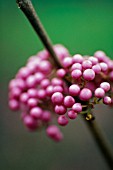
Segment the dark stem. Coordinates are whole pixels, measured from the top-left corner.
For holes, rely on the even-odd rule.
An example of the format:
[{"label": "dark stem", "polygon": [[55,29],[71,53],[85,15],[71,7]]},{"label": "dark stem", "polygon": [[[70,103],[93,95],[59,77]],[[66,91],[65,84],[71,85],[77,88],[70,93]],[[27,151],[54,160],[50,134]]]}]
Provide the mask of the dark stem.
[{"label": "dark stem", "polygon": [[45,47],[48,51],[52,57],[52,61],[53,60],[55,65],[57,68],[61,68],[61,64],[60,64],[56,55],[53,49],[51,41],[48,36],[42,24],[41,23],[39,18],[30,0],[16,0],[17,3],[19,8],[21,9],[26,16],[29,21],[40,38]]},{"label": "dark stem", "polygon": [[[52,58],[56,67],[60,68],[61,66],[55,53],[53,49],[52,44],[50,40],[41,23],[36,13],[30,0],[17,0],[17,3],[19,7],[23,12],[24,13],[38,35],[46,48],[51,55]],[[97,125],[96,121],[94,120],[86,121],[85,119],[85,121],[91,132],[96,142],[104,156],[105,159],[111,169],[112,169],[113,165],[113,157],[112,150],[107,140]],[[67,80],[65,81],[68,83],[70,83]]]},{"label": "dark stem", "polygon": [[105,135],[101,130],[95,120],[92,120],[86,121],[85,117],[83,115],[83,118],[88,127],[88,128],[90,131],[94,139],[102,154],[106,161],[106,162],[111,170],[113,170],[113,152],[112,148],[110,144],[106,138]]}]

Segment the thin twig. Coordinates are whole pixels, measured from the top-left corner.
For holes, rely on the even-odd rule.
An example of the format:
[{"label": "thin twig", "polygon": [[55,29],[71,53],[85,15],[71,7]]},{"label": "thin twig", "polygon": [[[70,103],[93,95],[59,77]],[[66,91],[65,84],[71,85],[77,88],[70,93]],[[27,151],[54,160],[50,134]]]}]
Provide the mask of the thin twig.
[{"label": "thin twig", "polygon": [[29,21],[40,38],[45,47],[52,57],[52,61],[53,60],[55,65],[57,68],[61,68],[61,64],[60,64],[56,55],[53,49],[51,41],[46,32],[37,14],[36,13],[36,12],[30,0],[18,0],[16,1],[18,5],[18,6],[23,12],[26,16]]},{"label": "thin twig", "polygon": [[113,170],[113,152],[112,148],[105,135],[101,130],[96,121],[97,120],[92,120],[86,121],[85,117],[83,115],[83,118],[88,127],[88,128],[90,131],[94,139],[102,154],[106,161],[106,163],[108,163],[109,168],[112,170]]}]

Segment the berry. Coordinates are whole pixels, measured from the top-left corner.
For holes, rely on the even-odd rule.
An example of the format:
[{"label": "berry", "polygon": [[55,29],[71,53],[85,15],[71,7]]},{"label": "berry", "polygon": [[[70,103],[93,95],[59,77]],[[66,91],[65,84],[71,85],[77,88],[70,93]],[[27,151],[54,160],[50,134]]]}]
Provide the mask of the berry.
[{"label": "berry", "polygon": [[58,117],[58,124],[62,126],[64,126],[68,124],[68,120],[66,116],[64,115],[62,115]]},{"label": "berry", "polygon": [[77,69],[75,71],[74,69],[71,73],[72,78],[75,79],[79,79],[82,75],[82,74],[81,70]]},{"label": "berry", "polygon": [[92,95],[92,94],[91,90],[87,88],[83,88],[80,92],[79,96],[80,100],[87,101],[90,99],[91,99]]},{"label": "berry", "polygon": [[101,88],[97,88],[94,93],[95,95],[95,97],[99,98],[103,98],[105,94],[105,91]]},{"label": "berry", "polygon": [[112,101],[110,97],[109,96],[105,96],[103,99],[103,103],[107,105],[111,104]]},{"label": "berry", "polygon": [[80,89],[79,85],[75,84],[74,84],[70,86],[69,89],[69,94],[73,96],[75,96],[79,95],[80,91]]},{"label": "berry", "polygon": [[75,103],[72,107],[73,110],[78,113],[82,111],[82,107],[81,103]]},{"label": "berry", "polygon": [[110,84],[107,82],[102,82],[100,85],[101,88],[106,92],[108,92],[110,89]]},{"label": "berry", "polygon": [[55,113],[59,114],[57,115],[62,115],[66,113],[67,109],[62,105],[56,105],[55,108]]},{"label": "berry", "polygon": [[71,119],[75,119],[77,117],[77,113],[73,110],[69,110],[68,113],[68,117]]},{"label": "berry", "polygon": [[51,99],[54,104],[61,104],[62,103],[64,98],[61,92],[56,92],[52,95]]},{"label": "berry", "polygon": [[90,81],[94,79],[95,77],[95,72],[91,69],[87,69],[83,72],[83,76],[85,80]]},{"label": "berry", "polygon": [[68,108],[72,107],[72,106],[75,102],[74,98],[71,96],[66,96],[64,99],[64,105]]}]

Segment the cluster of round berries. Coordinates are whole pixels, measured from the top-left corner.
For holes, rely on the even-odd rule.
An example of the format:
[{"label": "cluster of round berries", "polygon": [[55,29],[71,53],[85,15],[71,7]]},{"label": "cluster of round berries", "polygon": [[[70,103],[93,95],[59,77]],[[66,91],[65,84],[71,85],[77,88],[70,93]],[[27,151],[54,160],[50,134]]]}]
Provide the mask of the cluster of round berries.
[{"label": "cluster of round berries", "polygon": [[113,102],[113,61],[108,58],[105,53],[101,51],[97,51],[93,56],[86,56],[84,57],[79,54],[77,54],[71,57],[67,49],[61,45],[55,45],[54,49],[62,68],[58,69],[54,66],[52,64],[51,58],[49,54],[46,50],[40,51],[37,55],[30,57],[25,67],[21,68],[16,75],[14,79],[10,81],[9,86],[9,107],[13,110],[21,110],[21,115],[23,122],[27,128],[33,131],[44,127],[46,128],[46,132],[49,137],[56,141],[60,141],[63,137],[63,136],[59,128],[55,125],[53,125],[53,121],[57,120],[58,124],[62,126],[68,125],[69,119],[75,119],[79,113],[88,115],[91,111],[95,104],[103,101],[104,104],[111,105]]}]

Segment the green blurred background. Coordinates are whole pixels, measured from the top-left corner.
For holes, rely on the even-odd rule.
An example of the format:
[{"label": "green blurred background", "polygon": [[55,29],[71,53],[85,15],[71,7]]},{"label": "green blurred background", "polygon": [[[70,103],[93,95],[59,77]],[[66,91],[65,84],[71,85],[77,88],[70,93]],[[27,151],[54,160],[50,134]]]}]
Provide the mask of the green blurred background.
[{"label": "green blurred background", "polygon": [[[7,88],[9,80],[13,78],[19,68],[24,65],[29,56],[35,54],[44,47],[23,14],[17,7],[15,0],[6,1],[2,0],[0,2],[0,19],[1,23],[0,32],[0,44],[1,48],[0,67],[0,107],[1,111],[0,126],[0,132],[1,136],[0,143],[1,148],[0,153],[0,169],[3,170],[76,170],[106,170],[108,169],[105,162],[101,156],[84,122],[79,117],[76,121],[72,121],[66,128],[62,128],[65,137],[63,142],[57,144],[51,141],[45,136],[45,132],[38,133],[30,133],[25,129],[20,120],[19,113],[11,112],[8,107],[8,101],[7,96],[8,92]],[[60,1],[44,0],[39,1],[35,0],[32,0],[36,10],[54,44],[59,43],[64,44],[69,50],[71,54],[77,53],[93,55],[96,50],[104,50],[113,60],[113,0],[100,0],[96,1],[82,0],[64,0]],[[104,130],[107,137],[113,146],[113,117],[112,110],[101,106],[95,109],[97,121],[102,129]]]}]

